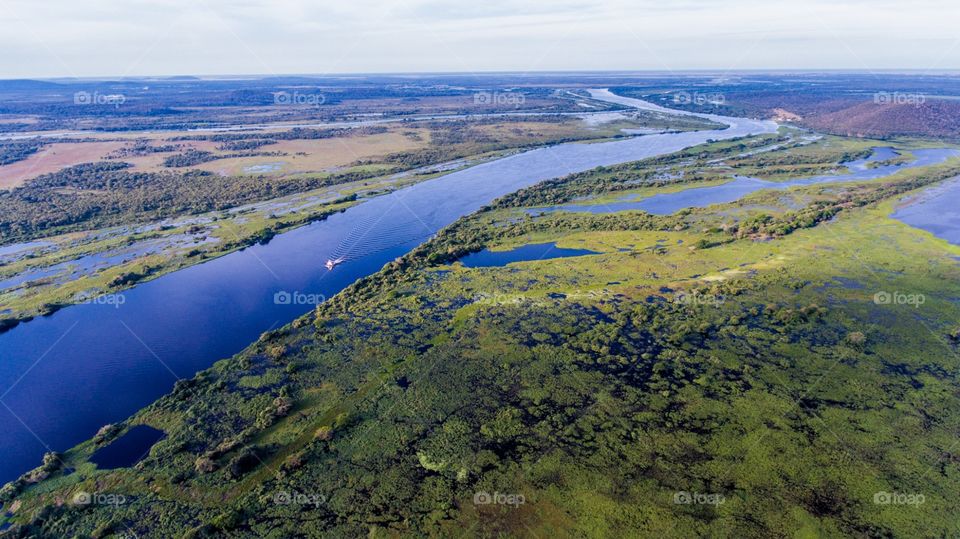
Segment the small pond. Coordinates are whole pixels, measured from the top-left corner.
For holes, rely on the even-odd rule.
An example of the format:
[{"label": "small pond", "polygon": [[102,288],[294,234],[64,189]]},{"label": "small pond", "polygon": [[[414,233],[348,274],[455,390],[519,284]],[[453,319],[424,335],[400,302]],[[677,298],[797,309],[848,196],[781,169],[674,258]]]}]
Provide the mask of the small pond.
[{"label": "small pond", "polygon": [[463,257],[460,261],[464,266],[472,268],[481,267],[501,267],[514,262],[532,261],[600,254],[594,251],[583,249],[560,248],[554,243],[543,243],[539,244],[529,244],[507,251],[491,251],[487,249]]},{"label": "small pond", "polygon": [[124,468],[132,466],[146,456],[154,444],[155,444],[167,435],[162,431],[146,425],[138,425],[131,428],[124,434],[104,447],[97,450],[89,459],[100,469],[107,469]]}]

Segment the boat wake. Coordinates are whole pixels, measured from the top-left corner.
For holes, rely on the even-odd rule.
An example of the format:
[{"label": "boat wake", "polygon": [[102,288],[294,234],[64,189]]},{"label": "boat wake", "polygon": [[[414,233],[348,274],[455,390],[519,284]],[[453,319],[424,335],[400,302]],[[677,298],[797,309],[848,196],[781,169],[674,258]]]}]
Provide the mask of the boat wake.
[{"label": "boat wake", "polygon": [[415,220],[399,223],[393,222],[388,225],[382,221],[379,215],[369,217],[359,222],[346,236],[331,254],[325,265],[329,271],[343,263],[361,258],[414,242],[420,243],[432,234],[421,221]]}]

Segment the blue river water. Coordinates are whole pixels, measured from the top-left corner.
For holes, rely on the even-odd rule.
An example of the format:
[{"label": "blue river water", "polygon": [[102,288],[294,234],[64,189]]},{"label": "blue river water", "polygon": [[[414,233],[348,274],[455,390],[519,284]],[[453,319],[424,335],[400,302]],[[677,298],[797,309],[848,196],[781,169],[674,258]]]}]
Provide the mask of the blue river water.
[{"label": "blue river water", "polygon": [[531,213],[558,211],[600,213],[610,213],[628,210],[640,210],[659,215],[668,215],[685,208],[697,208],[736,201],[749,194],[765,189],[786,189],[791,187],[818,184],[872,180],[887,177],[903,170],[940,164],[952,157],[960,156],[960,151],[946,148],[923,149],[913,151],[914,159],[907,163],[898,165],[882,164],[871,167],[870,164],[889,160],[897,155],[892,148],[880,147],[873,149],[873,154],[867,158],[847,163],[849,172],[823,175],[780,182],[773,182],[755,178],[736,176],[732,181],[719,185],[686,189],[678,192],[659,194],[637,201],[623,200],[601,204],[571,204],[542,208],[530,209]]},{"label": "blue river water", "polygon": [[[708,141],[776,131],[775,122],[713,117],[730,126],[723,130],[650,135],[604,143],[560,145],[528,151],[476,166],[374,198],[320,222],[276,236],[272,241],[160,277],[124,292],[122,301],[80,304],[18,326],[0,336],[0,479],[3,483],[38,465],[45,450],[64,450],[92,436],[104,424],[121,421],[170,390],[177,379],[188,378],[218,360],[236,354],[264,332],[283,325],[311,310],[319,297],[330,297],[359,278],[372,274],[462,216],[475,211],[500,196],[544,180],[572,173],[673,152]],[[595,90],[594,96],[646,108],[646,103]],[[344,260],[330,271],[323,264],[332,257]]]}]

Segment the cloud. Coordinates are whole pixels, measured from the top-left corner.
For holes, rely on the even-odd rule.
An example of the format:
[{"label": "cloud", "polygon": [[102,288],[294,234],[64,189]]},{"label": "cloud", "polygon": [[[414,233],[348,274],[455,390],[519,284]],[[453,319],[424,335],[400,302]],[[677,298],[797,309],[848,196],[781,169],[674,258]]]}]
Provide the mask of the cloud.
[{"label": "cloud", "polygon": [[408,71],[668,69],[829,68],[960,68],[960,52],[954,27],[960,8],[953,0],[916,0],[907,9],[902,2],[890,0],[729,0],[681,0],[673,2],[642,0],[488,0],[480,3],[457,0],[359,0],[343,1],[269,0],[45,0],[4,0],[0,15],[0,47],[5,53],[0,63],[0,77],[263,73],[302,73]]},{"label": "cloud", "polygon": [[574,14],[595,11],[599,5],[597,2],[554,2],[546,3],[540,2],[501,0],[490,0],[479,2],[453,2],[438,0],[431,0],[414,4],[408,4],[407,15],[422,20],[438,19],[457,20],[503,18],[511,18],[525,16],[555,16],[561,14]]}]

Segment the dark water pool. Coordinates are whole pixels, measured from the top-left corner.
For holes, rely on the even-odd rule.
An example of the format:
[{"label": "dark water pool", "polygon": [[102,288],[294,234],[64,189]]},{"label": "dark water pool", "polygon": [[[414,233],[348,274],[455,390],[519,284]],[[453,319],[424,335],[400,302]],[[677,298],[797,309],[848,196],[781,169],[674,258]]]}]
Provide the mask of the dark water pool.
[{"label": "dark water pool", "polygon": [[554,259],[599,254],[594,251],[583,249],[558,248],[555,243],[542,243],[540,244],[529,244],[507,251],[491,251],[486,249],[466,256],[459,261],[465,266],[473,268],[478,267],[500,267],[515,262]]},{"label": "dark water pool", "polygon": [[165,432],[146,425],[138,425],[130,428],[127,432],[104,447],[98,450],[90,457],[90,461],[97,465],[99,469],[108,469],[123,468],[132,466],[144,458],[150,450],[152,446],[165,437]]}]

